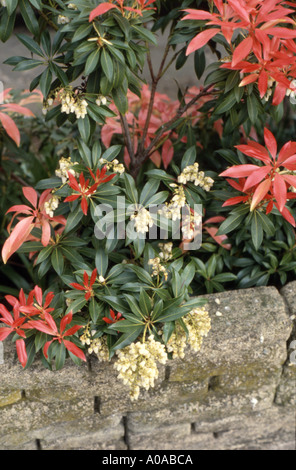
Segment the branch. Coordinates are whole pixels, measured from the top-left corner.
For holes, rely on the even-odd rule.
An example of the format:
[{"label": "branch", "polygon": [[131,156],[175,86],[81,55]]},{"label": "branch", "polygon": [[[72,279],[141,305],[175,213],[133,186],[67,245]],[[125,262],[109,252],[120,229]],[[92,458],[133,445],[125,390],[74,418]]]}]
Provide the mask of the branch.
[{"label": "branch", "polygon": [[131,135],[128,123],[126,117],[120,113],[119,113],[122,129],[126,144],[127,149],[131,160],[132,165],[134,165],[136,160],[135,157],[134,149],[131,137]]},{"label": "branch", "polygon": [[137,154],[141,155],[143,153],[146,139],[153,110],[156,92],[158,84],[163,75],[163,71],[169,51],[171,46],[170,46],[169,41],[166,46],[157,76],[155,76],[152,65],[151,57],[149,50],[148,59],[148,64],[152,80],[152,85],[149,105],[146,119],[142,137]]},{"label": "branch", "polygon": [[161,140],[164,133],[170,130],[171,128],[188,110],[192,106],[201,98],[208,95],[212,94],[212,90],[210,93],[209,91],[212,87],[212,85],[209,85],[205,88],[188,103],[183,106],[181,104],[175,116],[168,122],[163,126],[161,128],[159,132],[151,142],[149,146],[145,151],[145,160],[148,154],[149,155],[152,150]]}]

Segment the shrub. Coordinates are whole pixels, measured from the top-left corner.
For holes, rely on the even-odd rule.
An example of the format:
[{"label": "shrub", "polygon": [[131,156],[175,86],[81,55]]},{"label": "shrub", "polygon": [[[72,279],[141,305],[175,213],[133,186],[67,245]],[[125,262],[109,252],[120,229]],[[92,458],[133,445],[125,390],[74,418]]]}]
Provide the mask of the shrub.
[{"label": "shrub", "polygon": [[[16,12],[20,12],[28,32],[17,37],[28,50],[29,57],[11,57],[5,61],[19,71],[42,67],[29,86],[32,93],[39,87],[43,96],[43,118],[30,118],[30,123],[19,121],[23,140],[20,149],[11,143],[11,137],[19,145],[19,133],[2,119],[5,135],[2,148],[26,161],[30,152],[29,140],[34,133],[38,135],[38,159],[42,175],[31,168],[22,185],[22,199],[7,210],[10,219],[2,252],[6,270],[12,269],[12,261],[20,259],[31,275],[30,287],[17,285],[19,292],[9,291],[0,307],[1,320],[0,341],[13,334],[21,365],[29,367],[37,353],[45,367],[60,369],[68,356],[78,365],[94,352],[100,361],[114,358],[119,377],[129,386],[131,399],[137,399],[141,388],[150,388],[158,376],[157,361],[164,364],[171,357],[184,357],[187,345],[198,351],[211,326],[205,300],[195,296],[231,288],[284,283],[296,274],[295,231],[296,145],[288,134],[294,109],[296,88],[295,41],[296,34],[293,3],[274,0],[182,1],[137,0],[54,2],[4,0],[1,10],[0,37],[4,43],[13,31]],[[181,90],[175,100],[158,92],[159,83],[171,65],[180,70],[192,54],[197,78],[204,84]],[[168,40],[158,71],[154,66],[151,47],[157,45],[157,37],[168,30]],[[150,73],[150,85],[142,81],[142,72],[146,62]],[[208,49],[218,59],[208,65]]]}]

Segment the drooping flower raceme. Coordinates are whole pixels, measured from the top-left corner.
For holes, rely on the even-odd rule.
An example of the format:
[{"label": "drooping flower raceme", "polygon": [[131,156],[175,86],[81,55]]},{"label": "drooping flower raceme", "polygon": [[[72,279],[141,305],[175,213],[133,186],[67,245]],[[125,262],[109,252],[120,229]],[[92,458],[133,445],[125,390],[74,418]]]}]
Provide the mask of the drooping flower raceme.
[{"label": "drooping flower raceme", "polygon": [[118,378],[122,379],[124,383],[129,386],[131,400],[133,401],[138,399],[141,387],[147,390],[155,385],[155,380],[159,377],[159,372],[156,363],[166,364],[168,357],[164,345],[154,339],[154,335],[150,335],[147,341],[133,343],[121,350],[117,351],[117,360],[114,365],[115,369],[119,372]]},{"label": "drooping flower raceme", "polygon": [[188,339],[184,328],[178,323],[174,332],[171,336],[166,346],[168,352],[172,353],[173,358],[185,358],[185,348],[189,345],[195,352],[199,351],[202,345],[203,338],[207,336],[211,328],[211,319],[206,309],[203,307],[193,309],[190,313],[183,318],[183,320],[188,332]]}]

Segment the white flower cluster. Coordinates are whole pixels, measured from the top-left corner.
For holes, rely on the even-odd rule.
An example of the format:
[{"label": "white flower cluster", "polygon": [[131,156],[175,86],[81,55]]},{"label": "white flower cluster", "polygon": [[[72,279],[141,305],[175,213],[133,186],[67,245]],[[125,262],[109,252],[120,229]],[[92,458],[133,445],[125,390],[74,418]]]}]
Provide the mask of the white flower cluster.
[{"label": "white flower cluster", "polygon": [[50,200],[44,203],[44,207],[46,214],[47,214],[51,217],[54,217],[54,212],[57,208],[59,205],[59,198],[56,196],[52,196]]},{"label": "white flower cluster", "polygon": [[187,343],[196,352],[200,350],[203,340],[203,338],[207,336],[211,328],[211,320],[204,306],[200,308],[196,308],[189,312],[183,319],[185,325],[188,331],[188,337],[186,337],[186,333],[180,324],[176,324],[176,328],[166,345],[167,351],[172,353],[173,358],[179,357],[180,358],[184,358],[185,354],[185,350]]},{"label": "white flower cluster", "polygon": [[77,5],[73,3],[69,3],[68,6],[68,8],[74,10],[78,10],[77,6],[75,6]]},{"label": "white flower cluster", "polygon": [[98,106],[105,105],[106,105],[108,101],[107,102],[107,98],[102,95],[99,95],[97,99],[96,98],[96,103]]},{"label": "white flower cluster", "polygon": [[196,230],[200,228],[200,225],[202,220],[202,216],[195,212],[194,213],[190,212],[190,214],[185,216],[184,217],[182,221],[182,227],[181,229],[183,234],[183,238],[188,240],[192,240],[192,239],[195,235]]},{"label": "white flower cluster", "polygon": [[181,219],[181,210],[186,204],[186,198],[183,186],[182,185],[178,186],[177,184],[173,183],[169,185],[173,188],[173,190],[174,194],[172,198],[170,203],[166,203],[164,207],[159,211],[159,213],[164,215],[166,218],[171,219],[174,221],[178,220],[176,219]]},{"label": "white flower cluster", "polygon": [[153,225],[153,220],[149,211],[143,207],[140,207],[139,209],[134,212],[135,213],[131,215],[130,220],[134,220],[135,224],[135,228],[138,233],[142,233],[144,234],[148,232],[150,227],[154,226]]},{"label": "white flower cluster", "polygon": [[73,93],[72,89],[66,89],[61,92],[60,97],[61,102],[62,106],[61,108],[61,112],[66,114],[75,113],[77,119],[81,118],[84,119],[87,114],[87,108],[88,104],[86,100],[82,98],[77,94]]},{"label": "white flower cluster", "polygon": [[266,93],[264,97],[264,100],[267,102],[270,98],[272,96],[273,90],[273,85],[275,81],[274,79],[270,78],[268,80],[268,84]]},{"label": "white flower cluster", "polygon": [[0,5],[4,6],[2,7],[7,7],[7,5],[6,0],[0,0]]},{"label": "white flower cluster", "polygon": [[60,168],[55,171],[56,176],[60,177],[64,185],[68,180],[68,172],[72,174],[74,176],[78,176],[78,175],[71,167],[78,164],[78,162],[74,162],[74,164],[71,160],[71,158],[66,158],[62,157],[59,161],[59,167]]},{"label": "white flower cluster", "polygon": [[106,279],[101,275],[99,275],[98,279],[99,283],[104,284],[106,283]]},{"label": "white flower cluster", "polygon": [[156,361],[162,364],[166,364],[168,357],[164,345],[154,339],[154,335],[150,335],[147,341],[134,343],[121,350],[117,351],[118,359],[114,366],[119,373],[118,378],[123,379],[124,384],[128,385],[130,390],[130,398],[133,401],[138,399],[141,387],[147,390],[155,385],[155,381],[158,377],[159,373],[157,366]]},{"label": "white flower cluster", "polygon": [[294,90],[290,88],[287,90],[286,95],[290,97],[290,101],[294,104],[296,104],[296,81],[295,79],[291,81],[291,85],[294,89]]},{"label": "white flower cluster", "polygon": [[193,165],[187,166],[179,176],[178,179],[178,183],[182,184],[186,184],[190,182],[194,183],[195,186],[199,186],[201,187],[206,191],[210,191],[210,190],[214,183],[214,181],[211,177],[206,177],[203,171],[199,171],[199,165],[196,161]]},{"label": "white flower cluster", "polygon": [[161,264],[161,260],[160,257],[157,257],[153,259],[149,259],[148,264],[152,266],[152,277],[156,277],[163,273],[165,279],[166,281],[168,277],[168,273],[165,267]]},{"label": "white flower cluster", "polygon": [[93,331],[90,331],[88,325],[84,330],[83,334],[80,338],[82,345],[87,345],[88,347],[88,353],[90,354],[94,353],[97,357],[100,362],[110,361],[109,360],[109,351],[107,343],[107,337],[103,336],[99,338],[94,338],[93,340],[93,335],[97,332]]},{"label": "white flower cluster", "polygon": [[120,162],[116,159],[115,159],[111,162],[102,158],[101,157],[100,162],[101,164],[107,167],[107,171],[110,171],[121,174],[125,172],[125,168],[123,164],[119,163]]},{"label": "white flower cluster", "polygon": [[57,23],[62,25],[65,24],[69,23],[70,22],[70,18],[69,18],[66,16],[62,15],[58,15],[57,22]]},{"label": "white flower cluster", "polygon": [[171,259],[172,257],[172,255],[173,243],[171,242],[167,243],[159,243],[158,246],[161,250],[159,254],[159,256],[163,261],[167,261]]},{"label": "white flower cluster", "polygon": [[90,344],[89,348],[88,349],[89,354],[94,353],[97,357],[100,362],[106,362],[110,360],[109,351],[107,343],[107,337],[105,336],[101,336],[103,337],[93,339]]}]

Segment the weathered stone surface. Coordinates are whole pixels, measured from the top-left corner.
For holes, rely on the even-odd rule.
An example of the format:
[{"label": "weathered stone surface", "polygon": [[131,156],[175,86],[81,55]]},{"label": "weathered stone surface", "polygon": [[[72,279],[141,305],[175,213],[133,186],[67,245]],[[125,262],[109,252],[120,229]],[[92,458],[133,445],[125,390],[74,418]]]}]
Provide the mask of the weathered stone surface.
[{"label": "weathered stone surface", "polygon": [[[77,367],[69,360],[61,371],[52,372],[47,370],[37,361],[27,370],[23,370],[16,357],[13,345],[8,342],[4,343],[4,362],[0,367],[0,449],[67,449],[88,450],[145,449],[149,450],[234,449],[287,449],[295,447],[295,412],[293,406],[295,402],[295,366],[289,366],[287,346],[293,337],[291,317],[296,310],[293,300],[296,283],[291,283],[279,293],[274,287],[267,287],[215,294],[207,296],[209,312],[212,320],[212,328],[199,353],[188,352],[183,360],[174,360],[160,368],[160,375],[155,388],[141,393],[138,401],[133,403],[129,399],[128,390],[118,378],[112,363],[100,363],[92,357],[90,363]],[[215,315],[218,309],[222,316]]]},{"label": "weathered stone surface", "polygon": [[[285,300],[290,318],[293,324],[293,330],[287,342],[288,355],[283,370],[280,382],[276,392],[275,401],[278,405],[287,406],[296,406],[296,365],[295,360],[296,356],[295,352],[296,348],[296,304],[295,300],[296,296],[296,281],[288,284],[288,285],[281,289],[281,294]],[[292,361],[292,354],[294,358]]]},{"label": "weathered stone surface", "polygon": [[[209,303],[209,310],[212,321],[212,328],[204,342],[199,354],[188,352],[184,360],[174,361],[170,367],[169,381],[191,381],[203,377],[228,375],[233,371],[233,376],[239,379],[241,373],[243,382],[248,374],[252,376],[257,364],[260,369],[259,376],[270,368],[276,369],[282,366],[286,359],[286,343],[291,332],[291,323],[288,318],[284,300],[275,288],[270,287],[228,292],[207,296]],[[217,311],[221,312],[223,316],[216,316]],[[219,304],[215,303],[218,298]]]}]

